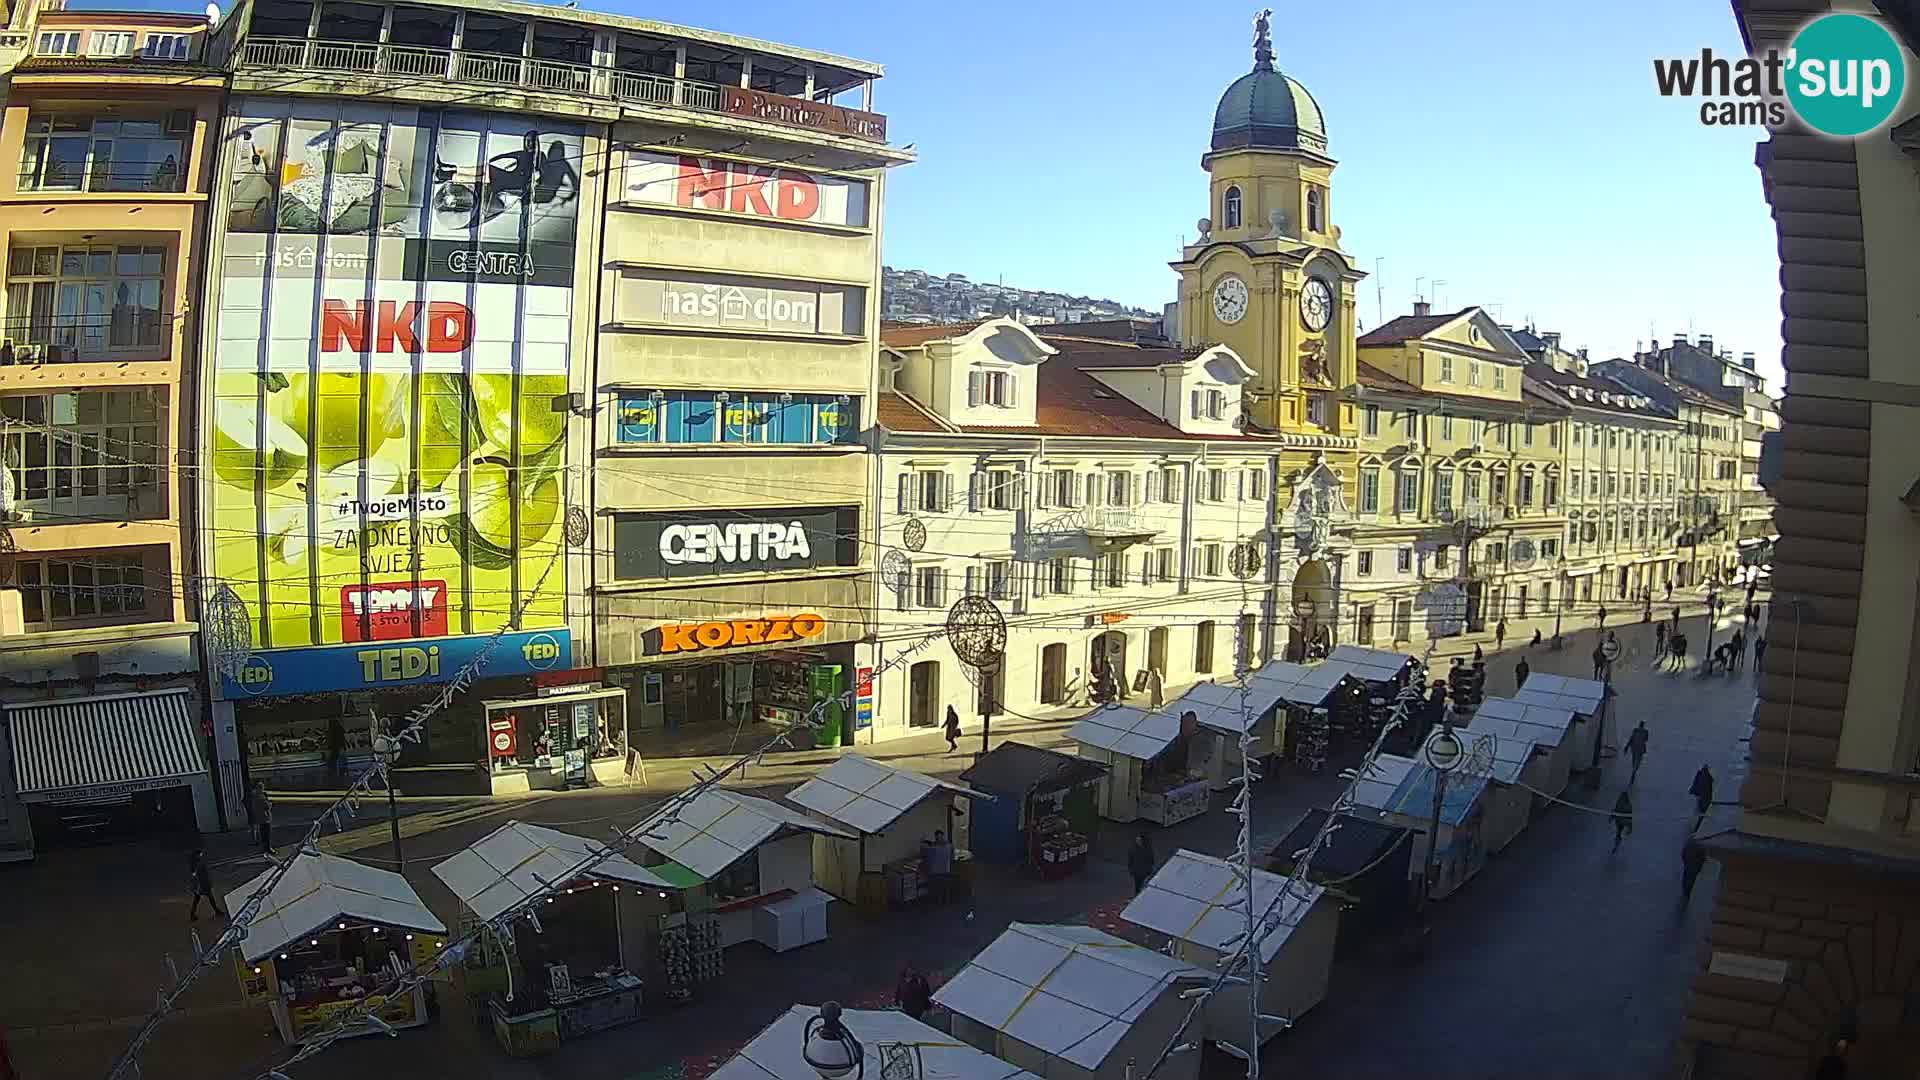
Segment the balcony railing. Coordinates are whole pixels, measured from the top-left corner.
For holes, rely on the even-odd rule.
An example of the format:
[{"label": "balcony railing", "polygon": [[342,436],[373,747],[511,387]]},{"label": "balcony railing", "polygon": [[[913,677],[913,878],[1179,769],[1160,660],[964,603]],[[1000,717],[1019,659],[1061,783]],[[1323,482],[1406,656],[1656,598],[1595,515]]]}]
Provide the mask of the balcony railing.
[{"label": "balcony railing", "polygon": [[4,343],[0,343],[0,366],[18,364],[108,362],[167,359],[171,350],[172,313],[154,309],[129,308],[98,315],[9,315],[4,322]]},{"label": "balcony railing", "polygon": [[185,177],[178,163],[168,162],[103,167],[98,164],[90,168],[47,162],[24,166],[18,175],[17,190],[21,192],[162,193],[179,193],[185,191]]},{"label": "balcony railing", "polygon": [[285,38],[249,38],[240,50],[239,65],[242,69],[307,70],[441,80],[573,94],[620,102],[674,106],[747,117],[788,126],[812,129],[882,143],[886,142],[886,118],[882,115],[820,102],[682,78],[541,59],[441,48]]}]

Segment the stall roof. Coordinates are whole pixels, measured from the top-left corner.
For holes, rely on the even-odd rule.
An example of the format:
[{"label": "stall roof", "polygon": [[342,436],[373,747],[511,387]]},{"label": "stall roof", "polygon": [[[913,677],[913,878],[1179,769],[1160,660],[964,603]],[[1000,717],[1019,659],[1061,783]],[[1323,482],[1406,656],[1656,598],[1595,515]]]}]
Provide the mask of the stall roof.
[{"label": "stall roof", "polygon": [[1099,1068],[1135,1022],[1166,990],[1183,978],[1206,979],[1206,973],[1194,966],[1087,926],[1014,923],[936,992],[933,999],[942,1006],[1088,1071]]},{"label": "stall roof", "polygon": [[[1430,766],[1416,764],[1401,782],[1383,811],[1424,820],[1431,818],[1433,812],[1436,772]],[[1440,818],[1442,824],[1452,826],[1461,824],[1469,817],[1490,781],[1486,775],[1471,775],[1455,772],[1448,777],[1444,793]]]},{"label": "stall roof", "polygon": [[[1224,953],[1236,949],[1247,923],[1237,868],[1223,860],[1184,849],[1176,851],[1121,913],[1122,918],[1141,927]],[[1262,870],[1254,870],[1253,909],[1257,914],[1273,909],[1274,927],[1261,942],[1261,963],[1272,961],[1291,933],[1324,892],[1324,887],[1303,882],[1276,905],[1276,901],[1291,884],[1288,878]]]},{"label": "stall roof", "polygon": [[993,793],[1022,794],[1041,789],[1052,790],[1098,779],[1107,773],[1107,767],[1094,761],[1018,742],[1005,742],[978,758],[970,768],[960,774],[960,779],[977,789]]},{"label": "stall roof", "polygon": [[705,879],[711,879],[766,842],[788,831],[803,831],[854,839],[855,834],[765,799],[718,789],[707,789],[685,806],[670,821],[671,807],[650,818],[637,835],[637,842]]},{"label": "stall roof", "polygon": [[965,795],[976,795],[970,788],[875,762],[860,755],[848,754],[786,796],[787,800],[865,834],[879,833],[907,812],[942,790]]},{"label": "stall roof", "polygon": [[1606,692],[1604,684],[1599,681],[1548,674],[1534,674],[1529,676],[1526,685],[1516,692],[1514,699],[1522,702],[1550,706],[1589,716],[1595,715]]},{"label": "stall roof", "polygon": [[1177,715],[1193,710],[1200,726],[1228,735],[1238,736],[1263,717],[1283,700],[1279,684],[1249,677],[1243,694],[1242,688],[1236,684],[1206,682],[1197,684],[1166,708]]},{"label": "stall roof", "polygon": [[[246,928],[240,942],[244,958],[251,963],[342,918],[429,933],[445,933],[445,925],[433,915],[401,874],[367,866],[333,854],[301,853],[273,887],[259,911]],[[224,905],[229,912],[239,911],[272,872],[270,868],[228,894]]]},{"label": "stall roof", "polygon": [[[1342,878],[1360,875],[1379,863],[1392,848],[1406,841],[1413,833],[1407,828],[1378,820],[1342,814],[1336,823],[1336,827],[1316,854],[1312,867],[1314,872],[1333,878]],[[1329,813],[1324,809],[1315,808],[1307,811],[1296,825],[1268,854],[1279,864],[1290,866],[1312,840]]]},{"label": "stall roof", "polygon": [[[544,886],[567,881],[582,862],[607,849],[601,842],[542,826],[510,821],[459,853],[431,867],[433,871],[475,915],[486,921],[542,891]],[[656,888],[681,888],[676,883],[640,866],[621,852],[602,860],[589,877]]]},{"label": "stall roof", "polygon": [[[1035,1080],[1039,1078],[896,1010],[869,1010],[843,1009],[841,1022],[865,1048],[864,1060],[875,1065],[877,1076],[894,1076],[887,1054],[895,1047],[910,1048],[916,1067],[910,1076],[933,1080]],[[754,1039],[710,1075],[709,1080],[818,1080],[818,1074],[802,1057],[805,1027],[818,1013],[818,1006],[796,1005],[763,1029]]]},{"label": "stall roof", "polygon": [[1372,768],[1354,784],[1354,804],[1377,811],[1388,810],[1394,793],[1416,764],[1412,759],[1396,755],[1382,754],[1375,759]]},{"label": "stall roof", "polygon": [[1575,710],[1563,706],[1513,698],[1487,697],[1482,700],[1474,714],[1475,723],[1482,717],[1507,720],[1549,729],[1555,733],[1554,738],[1546,745],[1557,746],[1570,729],[1574,719]]},{"label": "stall roof", "polygon": [[1107,750],[1138,760],[1150,760],[1166,750],[1180,734],[1179,713],[1168,708],[1157,712],[1126,705],[1112,705],[1097,710],[1084,717],[1069,730],[1067,737],[1074,742]]},{"label": "stall roof", "polygon": [[1338,645],[1330,652],[1327,663],[1346,663],[1354,676],[1372,682],[1387,682],[1399,677],[1415,659],[1411,655],[1401,653],[1352,645]]},{"label": "stall roof", "polygon": [[1321,705],[1352,671],[1346,663],[1329,660],[1311,665],[1305,665],[1284,661],[1272,661],[1254,673],[1251,680],[1256,684],[1271,687],[1277,699],[1303,706],[1312,707]]}]

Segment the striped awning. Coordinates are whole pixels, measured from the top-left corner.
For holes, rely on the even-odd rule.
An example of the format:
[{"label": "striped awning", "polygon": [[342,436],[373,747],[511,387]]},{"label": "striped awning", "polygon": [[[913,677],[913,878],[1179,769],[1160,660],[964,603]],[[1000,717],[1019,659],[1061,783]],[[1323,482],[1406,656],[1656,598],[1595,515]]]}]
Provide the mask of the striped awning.
[{"label": "striped awning", "polygon": [[207,773],[199,730],[194,720],[192,691],[183,688],[150,692],[69,699],[7,706],[5,716],[10,728],[17,793],[23,801],[60,802],[105,799],[141,791],[182,785]]}]

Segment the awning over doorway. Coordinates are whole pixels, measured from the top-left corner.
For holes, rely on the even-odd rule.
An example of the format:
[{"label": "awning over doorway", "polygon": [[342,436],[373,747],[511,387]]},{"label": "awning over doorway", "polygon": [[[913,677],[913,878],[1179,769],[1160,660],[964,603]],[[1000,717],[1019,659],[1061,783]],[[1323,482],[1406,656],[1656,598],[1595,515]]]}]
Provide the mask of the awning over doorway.
[{"label": "awning over doorway", "polygon": [[207,773],[200,732],[193,716],[193,695],[187,688],[61,700],[7,706],[18,794],[23,802],[88,801],[183,785]]}]

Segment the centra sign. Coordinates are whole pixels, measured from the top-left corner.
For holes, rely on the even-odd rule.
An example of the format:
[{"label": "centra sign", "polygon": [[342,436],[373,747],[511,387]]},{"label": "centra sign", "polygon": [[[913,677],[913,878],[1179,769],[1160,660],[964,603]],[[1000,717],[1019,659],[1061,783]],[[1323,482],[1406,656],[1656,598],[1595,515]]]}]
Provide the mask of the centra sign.
[{"label": "centra sign", "polygon": [[818,614],[807,613],[766,618],[662,625],[657,630],[658,640],[654,652],[666,654],[798,641],[818,637],[825,631],[826,621]]},{"label": "centra sign", "polygon": [[799,521],[785,522],[674,525],[662,530],[659,547],[661,559],[666,563],[676,565],[691,563],[755,563],[812,559],[812,549],[805,526]]}]

